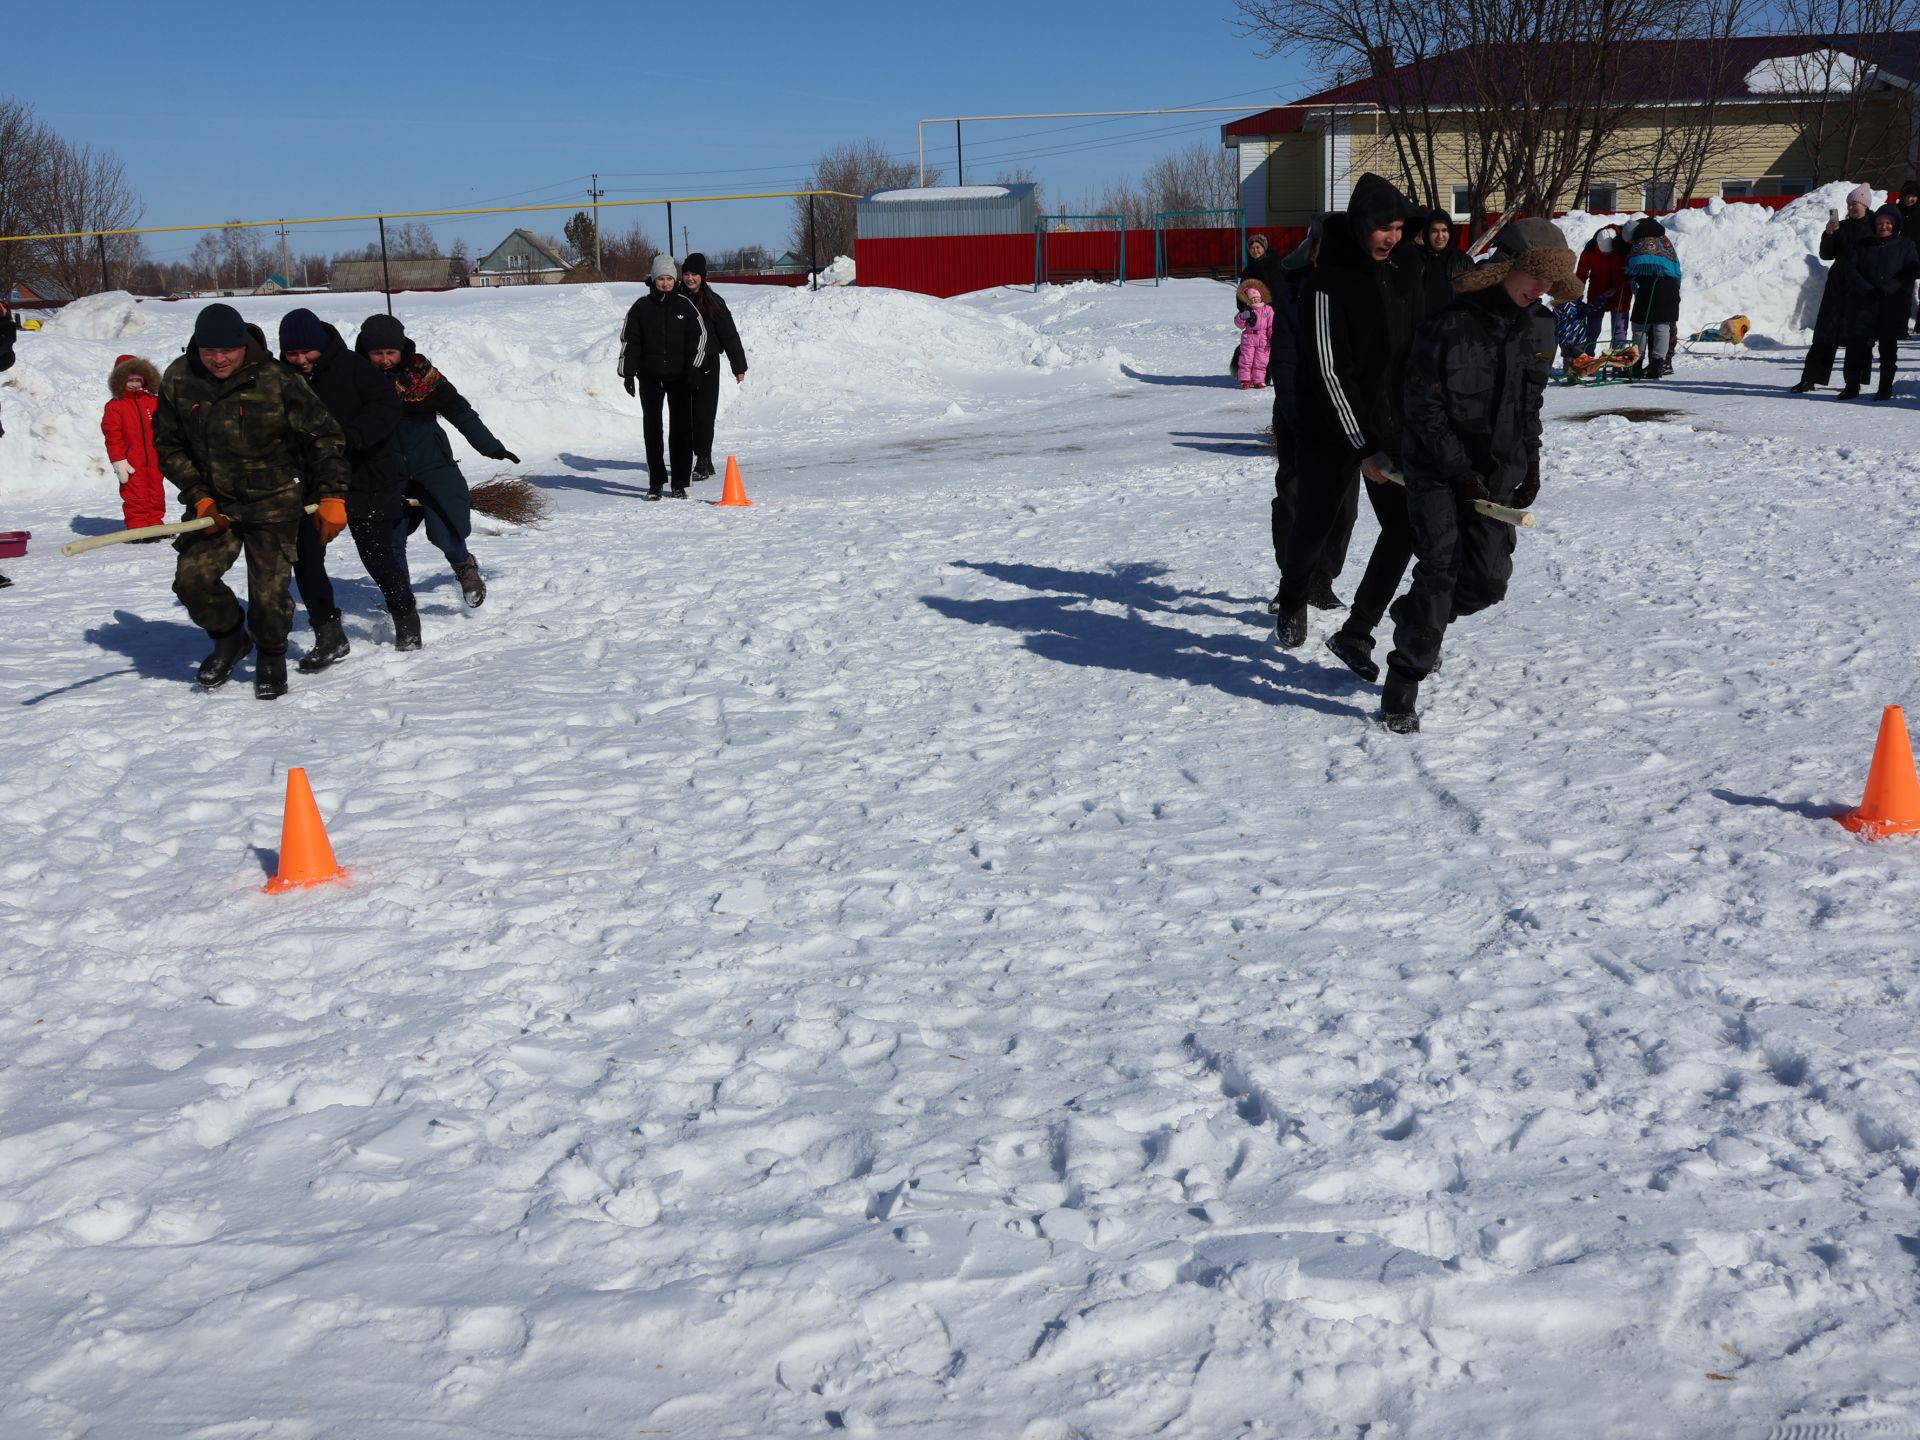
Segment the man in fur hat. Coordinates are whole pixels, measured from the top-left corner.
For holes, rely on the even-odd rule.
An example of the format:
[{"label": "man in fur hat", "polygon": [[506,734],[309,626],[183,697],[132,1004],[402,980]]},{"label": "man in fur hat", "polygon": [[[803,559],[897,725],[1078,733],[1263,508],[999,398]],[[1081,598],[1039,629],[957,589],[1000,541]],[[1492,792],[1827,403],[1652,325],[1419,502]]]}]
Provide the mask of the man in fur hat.
[{"label": "man in fur hat", "polygon": [[1533,310],[1548,293],[1574,282],[1576,258],[1553,222],[1529,218],[1510,224],[1509,256],[1489,261],[1455,278],[1456,304],[1420,326],[1408,361],[1403,451],[1407,509],[1415,562],[1412,586],[1392,607],[1394,639],[1382,701],[1382,721],[1397,734],[1418,731],[1417,699],[1419,684],[1434,668],[1447,627],[1456,618],[1488,608],[1504,598],[1512,567],[1514,527],[1478,514],[1473,502],[1486,499],[1523,509],[1536,499],[1540,483],[1541,409],[1545,386]]}]

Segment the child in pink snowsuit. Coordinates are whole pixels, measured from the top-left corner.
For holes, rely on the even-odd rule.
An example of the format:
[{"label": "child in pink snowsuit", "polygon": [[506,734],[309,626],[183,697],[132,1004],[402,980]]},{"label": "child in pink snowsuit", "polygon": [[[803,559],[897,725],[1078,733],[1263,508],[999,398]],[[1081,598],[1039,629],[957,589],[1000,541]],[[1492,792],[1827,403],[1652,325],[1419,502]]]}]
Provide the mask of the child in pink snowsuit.
[{"label": "child in pink snowsuit", "polygon": [[153,417],[158,405],[159,373],[151,363],[138,357],[122,354],[108,377],[111,396],[101,418],[108,459],[119,479],[125,526],[134,529],[166,522],[165,488],[153,436]]},{"label": "child in pink snowsuit", "polygon": [[1236,313],[1234,323],[1243,332],[1239,349],[1238,379],[1242,390],[1266,388],[1271,349],[1274,312],[1265,286],[1257,279],[1247,279],[1239,288],[1239,299],[1247,308]]}]

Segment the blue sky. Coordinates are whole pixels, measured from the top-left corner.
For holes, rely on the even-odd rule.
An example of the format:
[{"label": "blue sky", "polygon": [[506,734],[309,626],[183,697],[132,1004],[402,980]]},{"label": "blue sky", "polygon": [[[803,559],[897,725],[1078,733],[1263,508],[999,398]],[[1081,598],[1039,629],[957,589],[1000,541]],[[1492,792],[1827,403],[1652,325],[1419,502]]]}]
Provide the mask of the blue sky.
[{"label": "blue sky", "polygon": [[[586,199],[587,175],[597,170],[610,199],[794,189],[817,154],[838,141],[874,137],[895,153],[913,154],[916,120],[924,116],[1245,103],[1248,113],[1318,84],[1295,66],[1264,59],[1234,27],[1232,1],[1042,5],[986,0],[956,6],[844,3],[803,22],[795,5],[511,4],[212,7],[189,3],[177,9],[97,0],[80,35],[71,14],[39,5],[9,19],[0,94],[27,101],[65,137],[117,152],[154,225]],[[1014,122],[967,126],[967,178],[988,181],[999,167],[1030,166],[1054,198],[1075,200],[1197,139],[1214,139],[1224,115],[1099,122]],[[696,250],[757,242],[784,247],[787,211],[784,202],[730,202],[674,207]],[[569,212],[435,222],[443,241],[462,235],[481,254],[515,225],[558,233]],[[333,250],[374,238],[370,223],[311,234],[294,249]],[[953,126],[928,129],[929,160],[953,175]],[[657,243],[665,228],[655,207],[603,216],[608,231],[639,215]],[[156,255],[185,254],[193,235],[149,237]]]}]

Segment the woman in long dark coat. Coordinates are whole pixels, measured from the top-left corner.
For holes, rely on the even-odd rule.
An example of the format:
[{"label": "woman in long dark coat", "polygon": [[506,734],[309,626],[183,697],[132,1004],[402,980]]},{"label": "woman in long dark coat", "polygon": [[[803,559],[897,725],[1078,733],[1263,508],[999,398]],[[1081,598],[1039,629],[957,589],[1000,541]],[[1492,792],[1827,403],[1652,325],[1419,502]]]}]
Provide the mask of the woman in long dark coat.
[{"label": "woman in long dark coat", "polygon": [[1819,244],[1819,258],[1831,262],[1816,318],[1814,338],[1807,355],[1800,380],[1792,388],[1793,393],[1806,393],[1831,382],[1834,361],[1844,340],[1846,297],[1846,260],[1855,247],[1873,238],[1873,224],[1867,217],[1872,192],[1864,183],[1849,193],[1844,220],[1829,220]]},{"label": "woman in long dark coat", "polygon": [[1872,236],[1852,249],[1845,263],[1844,333],[1846,338],[1845,385],[1840,398],[1856,398],[1871,375],[1875,348],[1879,353],[1880,377],[1876,400],[1891,400],[1898,342],[1905,334],[1915,280],[1920,277],[1920,250],[1902,234],[1898,207],[1886,204],[1874,215]]}]

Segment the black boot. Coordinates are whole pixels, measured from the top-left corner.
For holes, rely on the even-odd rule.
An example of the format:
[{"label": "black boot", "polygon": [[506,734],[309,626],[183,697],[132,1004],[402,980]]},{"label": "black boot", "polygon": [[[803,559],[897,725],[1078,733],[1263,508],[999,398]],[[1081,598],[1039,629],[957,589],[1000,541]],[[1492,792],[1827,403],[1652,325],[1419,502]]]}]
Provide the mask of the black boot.
[{"label": "black boot", "polygon": [[394,647],[398,651],[419,651],[422,647],[422,635],[420,621],[416,610],[400,613],[394,613],[392,617],[395,633]]},{"label": "black boot", "polygon": [[712,478],[716,473],[714,465],[710,457],[703,456],[696,459],[693,471],[693,479],[697,481]]},{"label": "black boot", "polygon": [[465,601],[469,608],[477,608],[483,604],[487,594],[487,589],[476,560],[470,556],[466,561],[454,567]]},{"label": "black boot", "polygon": [[1890,378],[1882,381],[1878,387],[1874,398],[1879,401],[1890,401],[1893,397],[1893,384]]},{"label": "black boot", "polygon": [[1369,683],[1378,679],[1379,667],[1371,657],[1371,646],[1342,630],[1328,637],[1326,643],[1327,649],[1361,679]]},{"label": "black boot", "polygon": [[224,634],[213,636],[214,650],[199,665],[196,674],[197,684],[206,689],[216,688],[227,681],[239,660],[244,657],[252,646],[245,629],[243,624]]},{"label": "black boot", "polygon": [[332,615],[314,622],[314,638],[306,654],[298,661],[297,668],[304,675],[324,670],[350,653],[350,643],[344,632],[340,612],[335,611]]},{"label": "black boot", "polygon": [[1309,606],[1317,609],[1332,610],[1344,608],[1344,603],[1334,590],[1329,579],[1317,576],[1311,581],[1307,598]]},{"label": "black boot", "polygon": [[0,588],[5,588],[10,587],[13,583],[10,578],[5,576],[4,574],[0,574]]},{"label": "black boot", "polygon": [[270,655],[261,653],[256,656],[254,686],[254,694],[257,699],[269,700],[285,695],[288,690],[285,654]]},{"label": "black boot", "polygon": [[1416,707],[1419,681],[1400,672],[1390,671],[1382,693],[1381,710],[1382,722],[1389,731],[1399,734],[1417,733],[1421,729]]},{"label": "black boot", "polygon": [[674,485],[668,492],[668,499],[689,499],[689,489],[687,485]]},{"label": "black boot", "polygon": [[1801,394],[1811,392],[1817,388],[1813,381],[1803,379],[1790,388],[1790,393]]},{"label": "black boot", "polygon": [[1305,643],[1308,631],[1307,608],[1303,606],[1292,612],[1284,612],[1277,615],[1274,642],[1283,648],[1294,649]]},{"label": "black boot", "polygon": [[1860,386],[1849,382],[1838,394],[1837,398],[1846,399],[1853,399],[1858,398],[1861,392]]},{"label": "black boot", "polygon": [[1281,607],[1280,593],[1277,591],[1267,604],[1266,609],[1268,614],[1275,617],[1279,615]]}]

